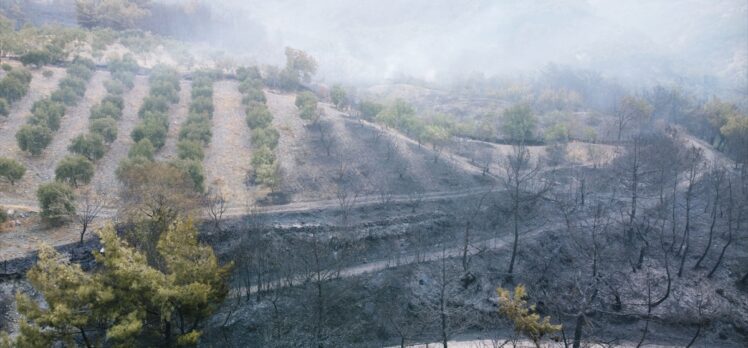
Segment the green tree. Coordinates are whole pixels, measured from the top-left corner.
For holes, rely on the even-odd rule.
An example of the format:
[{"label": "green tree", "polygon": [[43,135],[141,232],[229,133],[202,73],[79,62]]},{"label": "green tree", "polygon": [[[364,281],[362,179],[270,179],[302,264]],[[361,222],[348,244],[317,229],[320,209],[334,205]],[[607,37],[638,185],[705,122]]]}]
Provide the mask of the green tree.
[{"label": "green tree", "polygon": [[399,129],[403,129],[404,121],[415,115],[415,111],[410,104],[401,99],[397,99],[392,103],[378,113],[375,118],[376,121],[383,124],[388,127]]},{"label": "green tree", "polygon": [[194,345],[199,338],[201,325],[223,301],[228,293],[227,281],[231,265],[220,266],[212,248],[197,241],[197,230],[191,220],[179,220],[162,232],[158,244],[158,253],[163,262],[162,270],[149,264],[147,256],[120,239],[111,224],[98,232],[103,250],[94,254],[98,266],[90,273],[84,272],[79,265],[59,262],[61,255],[48,245],[41,248],[38,262],[28,273],[28,280],[43,297],[47,306],[42,306],[26,295],[18,295],[19,312],[25,317],[15,345],[21,347],[46,347],[58,345],[75,346],[82,341],[87,347],[112,346],[116,347]]},{"label": "green tree", "polygon": [[721,132],[725,140],[728,152],[734,155],[737,163],[748,164],[748,118],[744,115],[732,115],[720,129]]},{"label": "green tree", "polygon": [[6,99],[1,97],[0,98],[0,116],[6,117],[9,115],[10,111],[10,106]]},{"label": "green tree", "polygon": [[308,91],[305,91],[298,93],[295,99],[295,106],[300,109],[301,109],[307,106],[311,106],[316,108],[317,104],[317,100],[316,96],[312,93]]},{"label": "green tree", "polygon": [[253,88],[244,92],[244,96],[241,102],[245,105],[249,105],[254,102],[265,104],[267,101],[266,97],[262,89],[258,88]]},{"label": "green tree", "polygon": [[317,107],[318,102],[315,95],[308,91],[304,91],[296,95],[295,104],[299,110],[299,115],[303,120],[316,122],[317,116],[318,118]]},{"label": "green tree", "polygon": [[118,133],[117,128],[117,124],[116,120],[110,117],[104,118],[91,120],[89,127],[90,133],[97,134],[103,138],[107,143],[111,143],[115,141],[117,137]]},{"label": "green tree", "polygon": [[255,151],[253,153],[251,164],[254,168],[258,168],[264,165],[271,165],[275,163],[276,157],[274,153],[271,149],[266,146],[262,146]]},{"label": "green tree", "polygon": [[63,258],[54,248],[43,244],[39,251],[37,263],[27,272],[27,279],[34,289],[43,295],[47,305],[43,307],[28,295],[19,292],[16,297],[19,311],[26,319],[17,342],[18,347],[29,346],[54,346],[56,342],[61,342],[68,346],[76,346],[76,338],[80,337],[88,348],[94,345],[91,336],[95,328],[95,324],[105,322],[98,311],[91,308],[102,299],[111,296],[102,285],[96,282],[93,276],[84,272],[78,264],[69,264],[58,261]]},{"label": "green tree", "polygon": [[174,313],[170,316],[181,334],[177,339],[179,345],[196,344],[200,334],[199,327],[221,304],[228,294],[227,281],[232,264],[221,266],[211,247],[200,243],[198,239],[198,231],[191,219],[186,220],[179,220],[168,229],[158,243],[157,249],[165,262],[167,285],[167,291],[162,292],[167,295],[169,310]]},{"label": "green tree", "polygon": [[343,107],[347,104],[347,96],[345,90],[339,85],[334,85],[330,92],[331,99],[334,105],[339,109]]},{"label": "green tree", "polygon": [[204,157],[203,144],[200,142],[192,140],[180,140],[177,144],[177,154],[180,159],[186,159],[191,160],[202,161]]},{"label": "green tree", "polygon": [[315,59],[304,51],[287,47],[285,48],[286,61],[286,66],[281,73],[281,78],[283,87],[288,89],[297,88],[300,82],[309,82],[317,70],[317,63]]},{"label": "green tree", "polygon": [[204,115],[208,117],[208,118],[212,118],[214,112],[214,108],[212,99],[213,98],[209,97],[200,96],[194,99],[193,99],[190,105],[190,112],[192,113]]},{"label": "green tree", "polygon": [[94,166],[92,162],[85,157],[80,155],[69,155],[62,159],[55,170],[55,176],[57,181],[67,182],[76,188],[80,184],[88,184],[94,175]]},{"label": "green tree", "polygon": [[20,80],[11,76],[8,76],[0,80],[0,97],[1,97],[12,103],[13,102],[18,100],[24,96],[28,90],[28,83],[22,80]]},{"label": "green tree", "polygon": [[122,107],[120,107],[112,101],[101,101],[103,102],[91,108],[90,119],[97,119],[109,117],[119,121],[122,115]]},{"label": "green tree", "polygon": [[544,136],[546,143],[556,144],[557,143],[564,143],[568,142],[569,138],[569,131],[565,124],[561,123],[557,123],[552,127],[545,132]]},{"label": "green tree", "polygon": [[279,133],[276,129],[272,128],[258,128],[253,130],[252,131],[252,144],[258,147],[266,146],[271,149],[275,149],[278,145]]},{"label": "green tree", "polygon": [[190,115],[180,130],[179,136],[180,140],[188,140],[200,142],[205,145],[209,145],[212,135],[211,126],[210,122],[206,117],[198,115]]},{"label": "green tree", "polygon": [[13,159],[2,157],[0,157],[0,177],[4,178],[13,185],[22,178],[25,173],[26,169],[22,164]]},{"label": "green tree", "polygon": [[369,121],[373,121],[376,116],[384,109],[383,105],[375,102],[367,101],[362,101],[359,106],[360,113],[362,118]]},{"label": "green tree", "polygon": [[540,340],[546,335],[552,334],[561,330],[562,326],[551,324],[549,316],[541,320],[540,316],[535,311],[535,305],[528,306],[526,299],[526,291],[524,285],[520,284],[515,287],[513,295],[509,290],[501,288],[497,289],[499,300],[499,313],[513,322],[515,330],[518,333],[526,336],[533,341],[536,347],[540,348]]},{"label": "green tree", "polygon": [[276,163],[270,163],[261,165],[255,169],[255,179],[258,184],[264,185],[271,189],[273,192],[280,182],[280,179],[278,173],[278,167]]},{"label": "green tree", "polygon": [[131,147],[128,153],[128,158],[136,158],[138,157],[146,159],[153,162],[154,156],[155,148],[152,144],[147,138],[143,138]]},{"label": "green tree", "polygon": [[190,179],[193,184],[193,187],[196,192],[204,192],[204,186],[205,176],[203,167],[201,162],[195,160],[179,159],[171,162],[171,164],[185,173]]},{"label": "green tree", "polygon": [[515,143],[523,143],[534,138],[534,134],[536,129],[536,119],[528,105],[516,105],[507,109],[502,113],[501,122],[501,130],[504,137]]},{"label": "green tree", "polygon": [[46,221],[53,224],[58,224],[68,217],[72,216],[75,212],[74,196],[73,192],[69,186],[63,183],[57,182],[48,183],[40,185],[37,191],[37,197],[41,210],[41,217]]},{"label": "green tree", "polygon": [[149,118],[142,123],[137,125],[133,130],[131,134],[134,141],[138,142],[142,139],[148,139],[156,149],[160,149],[165,143],[168,130],[161,119]]},{"label": "green tree", "polygon": [[104,140],[100,135],[93,133],[88,134],[83,134],[74,138],[68,148],[70,152],[81,155],[93,162],[98,160],[103,157],[106,152],[106,145],[104,144]]},{"label": "green tree", "polygon": [[35,156],[40,155],[43,150],[48,146],[52,139],[52,132],[48,127],[41,125],[23,125],[16,134],[16,138],[20,149],[28,152]]},{"label": "green tree", "polygon": [[109,0],[105,1],[87,0],[76,0],[76,12],[78,24],[83,28],[106,27],[118,30],[129,29],[134,28],[138,20],[146,16],[150,13],[148,9],[150,0]]},{"label": "green tree", "polygon": [[436,152],[434,157],[434,161],[436,162],[440,153],[441,149],[449,140],[451,135],[448,129],[437,125],[427,125],[424,130],[421,138],[425,141],[431,144],[434,151]]},{"label": "green tree", "polygon": [[55,123],[59,128],[59,120],[64,116],[65,112],[65,107],[62,103],[56,102],[48,98],[44,98],[34,103],[31,110],[33,118],[39,118],[39,120],[45,120],[44,123]]},{"label": "green tree", "polygon": [[24,54],[19,58],[22,64],[25,66],[33,65],[35,68],[39,68],[52,62],[52,58],[50,54],[47,50],[33,50]]},{"label": "green tree", "polygon": [[273,119],[272,115],[265,104],[261,104],[256,102],[252,102],[248,107],[246,111],[246,121],[248,126],[252,129],[261,128],[265,128],[270,126]]}]

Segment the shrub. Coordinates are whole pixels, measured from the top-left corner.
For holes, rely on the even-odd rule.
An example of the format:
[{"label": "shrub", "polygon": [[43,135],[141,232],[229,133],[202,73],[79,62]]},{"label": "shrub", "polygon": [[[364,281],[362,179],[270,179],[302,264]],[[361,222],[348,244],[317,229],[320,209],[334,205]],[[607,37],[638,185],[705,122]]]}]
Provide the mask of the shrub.
[{"label": "shrub", "polygon": [[58,102],[48,99],[43,99],[34,103],[31,110],[32,112],[32,117],[27,121],[31,124],[44,125],[54,131],[59,129],[61,119],[64,115],[65,109],[64,105]]},{"label": "shrub", "polygon": [[57,114],[53,113],[40,112],[32,115],[28,120],[28,123],[32,125],[38,125],[48,127],[51,131],[55,131],[59,130],[60,124],[60,118]]},{"label": "shrub", "polygon": [[266,105],[257,103],[253,103],[247,108],[246,115],[246,121],[249,127],[253,129],[258,128],[265,128],[271,125],[273,117]]},{"label": "shrub", "polygon": [[164,146],[168,130],[158,118],[148,118],[142,123],[136,126],[134,130],[132,131],[131,136],[136,143],[143,139],[148,139],[154,147],[159,148]]},{"label": "shrub", "polygon": [[62,118],[65,112],[65,108],[63,104],[59,102],[54,101],[48,98],[44,98],[34,103],[31,110],[32,114],[44,114],[53,115],[58,118]]},{"label": "shrub", "polygon": [[126,87],[126,89],[130,89],[134,87],[134,74],[127,72],[112,72],[111,76],[112,76],[113,79],[123,87],[123,91]]},{"label": "shrub", "polygon": [[268,127],[270,128],[257,128],[252,131],[252,142],[255,147],[259,147],[266,146],[271,149],[275,149],[277,147],[279,136],[278,130]]},{"label": "shrub", "polygon": [[147,112],[154,112],[167,113],[170,107],[170,103],[164,98],[159,96],[149,96],[143,99],[143,103],[139,111],[139,115],[142,119]]},{"label": "shrub", "polygon": [[55,176],[57,181],[67,182],[76,188],[79,183],[86,184],[90,182],[94,174],[94,168],[93,163],[83,156],[79,155],[69,155],[62,159],[55,170]]},{"label": "shrub", "polygon": [[57,182],[52,182],[40,186],[37,191],[37,197],[41,210],[41,217],[49,223],[57,224],[75,213],[74,196],[70,187],[65,184]]},{"label": "shrub", "polygon": [[0,97],[0,116],[7,117],[9,114],[9,109],[10,107],[8,103],[5,98]]},{"label": "shrub", "polygon": [[200,192],[204,192],[204,183],[205,177],[203,167],[201,162],[193,160],[187,160],[181,159],[170,162],[174,167],[178,168],[184,172],[191,180],[194,186],[195,191]]},{"label": "shrub", "polygon": [[254,102],[265,104],[267,100],[266,99],[265,95],[262,90],[258,89],[251,89],[244,93],[244,98],[243,96],[242,103],[245,105],[249,105],[253,103]]},{"label": "shrub", "polygon": [[260,91],[261,93],[263,85],[261,81],[259,80],[244,80],[239,84],[238,89],[240,93],[245,94],[253,90]]},{"label": "shrub", "polygon": [[278,171],[277,164],[273,163],[271,164],[264,164],[260,166],[255,169],[255,179],[256,183],[267,186],[273,191],[279,182]]},{"label": "shrub", "polygon": [[343,106],[347,103],[347,96],[345,91],[340,85],[337,85],[333,86],[330,92],[330,96],[333,103],[337,108],[339,108]]},{"label": "shrub", "polygon": [[11,103],[16,101],[23,97],[27,93],[28,89],[28,83],[25,82],[9,75],[0,80],[0,96],[6,100]]},{"label": "shrub", "polygon": [[53,71],[49,70],[44,70],[42,74],[43,77],[46,78],[50,78],[54,75]]},{"label": "shrub", "polygon": [[104,117],[106,118],[93,119],[90,124],[89,129],[91,133],[97,134],[103,138],[107,143],[111,143],[115,141],[117,137],[117,127],[116,120],[110,117]]},{"label": "shrub", "polygon": [[32,76],[30,72],[24,69],[16,69],[9,71],[6,77],[7,78],[17,79],[19,81],[23,84],[28,88],[28,84],[29,84],[32,78]]},{"label": "shrub", "polygon": [[208,119],[199,115],[190,115],[180,130],[179,136],[180,140],[189,140],[201,142],[206,145],[210,142],[212,136],[210,123]]},{"label": "shrub", "polygon": [[144,138],[139,141],[131,147],[128,153],[128,158],[132,159],[138,157],[144,158],[150,161],[154,160],[154,155],[155,149],[153,145],[148,138]]},{"label": "shrub", "polygon": [[121,95],[124,93],[125,89],[125,85],[121,81],[115,80],[109,80],[104,83],[105,88],[109,94],[114,95]]},{"label": "shrub", "polygon": [[359,107],[362,118],[366,120],[373,121],[376,116],[384,109],[383,105],[378,103],[367,101],[362,101]]},{"label": "shrub", "polygon": [[66,69],[67,75],[83,80],[89,80],[94,72],[85,66],[81,64],[73,64]]},{"label": "shrub", "polygon": [[134,75],[139,69],[138,65],[134,58],[129,53],[120,59],[113,59],[109,61],[109,69],[112,74],[112,78],[116,80],[124,86],[122,87],[127,87],[129,89],[133,87]]},{"label": "shrub", "polygon": [[213,96],[213,88],[209,85],[199,85],[193,84],[192,90],[191,91],[191,95],[193,99],[200,97],[212,98]]},{"label": "shrub", "polygon": [[40,155],[44,148],[48,146],[52,139],[52,131],[44,125],[24,125],[16,134],[16,138],[20,149],[26,151],[35,156]]},{"label": "shrub", "polygon": [[5,209],[6,208],[0,207],[0,224],[5,223],[8,219],[9,218],[8,214],[5,210]]},{"label": "shrub", "polygon": [[316,109],[317,103],[317,99],[315,95],[308,91],[303,91],[305,92],[298,93],[295,100],[295,104],[297,108],[302,109],[310,106]]},{"label": "shrub", "polygon": [[118,95],[108,95],[102,99],[101,104],[111,104],[113,105],[120,110],[124,109],[124,100],[122,96]]},{"label": "shrub", "polygon": [[83,79],[75,77],[71,77],[69,76],[62,80],[59,85],[59,89],[61,90],[65,89],[69,89],[73,91],[78,97],[82,97],[85,95],[86,87],[86,81]]},{"label": "shrub", "polygon": [[62,103],[67,106],[73,106],[77,105],[80,97],[75,91],[69,88],[65,88],[63,89],[59,89],[52,93],[50,97],[53,101]]},{"label": "shrub", "polygon": [[91,108],[90,119],[111,118],[118,120],[122,117],[122,109],[117,106],[117,105],[110,102],[103,102]]},{"label": "shrub", "polygon": [[71,64],[76,65],[81,65],[86,67],[86,68],[90,70],[94,70],[96,66],[94,62],[90,59],[81,57],[82,56],[76,56]]},{"label": "shrub", "polygon": [[212,118],[214,110],[213,101],[212,103],[212,98],[204,97],[199,97],[195,99],[194,98],[190,106],[190,112],[193,113],[208,116],[208,118]]},{"label": "shrub", "polygon": [[0,158],[0,177],[4,178],[13,185],[22,178],[26,171],[25,167],[14,159],[6,158]]},{"label": "shrub", "polygon": [[131,54],[126,54],[121,58],[110,59],[108,63],[110,72],[124,72],[135,73],[139,70],[139,66],[137,62]]},{"label": "shrub", "polygon": [[20,58],[21,63],[25,66],[33,65],[37,68],[47,64],[51,63],[52,59],[48,51],[43,50],[34,50],[27,53],[23,54]]},{"label": "shrub", "polygon": [[70,152],[81,155],[92,161],[96,161],[103,157],[106,151],[106,146],[103,137],[98,134],[92,133],[90,134],[80,135],[74,138],[68,148]]},{"label": "shrub", "polygon": [[250,67],[241,67],[236,70],[236,75],[237,79],[241,81],[248,80],[261,80],[261,75],[258,68],[254,66]]},{"label": "shrub", "polygon": [[171,103],[175,103],[179,101],[179,88],[175,87],[171,82],[159,80],[151,82],[149,95],[154,96],[162,97],[167,100]]},{"label": "shrub", "polygon": [[191,160],[202,161],[204,157],[203,144],[198,141],[186,139],[178,141],[177,147],[177,151],[179,159],[187,159]]},{"label": "shrub", "polygon": [[254,168],[258,168],[263,165],[269,165],[275,163],[276,159],[274,152],[266,146],[261,146],[257,150],[253,152],[251,163]]},{"label": "shrub", "polygon": [[4,71],[8,72],[14,69],[13,68],[11,65],[10,65],[6,63],[3,63],[1,66]]},{"label": "shrub", "polygon": [[[148,173],[138,173],[146,169],[151,165],[159,162],[154,162],[146,157],[138,156],[130,157],[121,161],[118,166],[115,173],[120,181],[126,181],[123,179],[133,176],[141,176],[148,175]],[[143,175],[133,175],[133,173],[145,174]]]}]

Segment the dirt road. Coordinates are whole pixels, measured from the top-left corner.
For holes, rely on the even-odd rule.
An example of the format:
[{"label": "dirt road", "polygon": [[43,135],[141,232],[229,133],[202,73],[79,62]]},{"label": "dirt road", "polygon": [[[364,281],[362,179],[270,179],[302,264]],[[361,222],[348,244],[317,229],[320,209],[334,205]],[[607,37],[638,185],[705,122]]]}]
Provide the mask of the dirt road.
[{"label": "dirt road", "polygon": [[204,166],[206,173],[206,188],[223,193],[230,206],[244,206],[253,199],[246,185],[246,178],[250,167],[252,152],[251,147],[250,130],[245,121],[244,107],[241,103],[242,96],[238,89],[237,81],[223,81],[214,83],[214,100],[215,112],[212,120],[213,132],[211,142],[205,153]]}]

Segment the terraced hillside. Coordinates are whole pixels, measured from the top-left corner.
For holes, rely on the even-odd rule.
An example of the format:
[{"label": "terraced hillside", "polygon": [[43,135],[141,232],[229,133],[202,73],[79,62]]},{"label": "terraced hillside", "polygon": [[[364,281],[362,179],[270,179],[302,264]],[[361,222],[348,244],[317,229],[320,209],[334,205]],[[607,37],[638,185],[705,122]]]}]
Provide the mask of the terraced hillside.
[{"label": "terraced hillside", "polygon": [[[211,125],[212,139],[206,147],[203,162],[206,192],[222,194],[226,202],[228,215],[243,215],[252,207],[259,207],[267,211],[292,211],[335,208],[346,202],[356,204],[405,200],[409,197],[427,197],[440,198],[472,192],[476,189],[494,187],[501,172],[499,160],[510,150],[508,146],[459,139],[446,147],[435,147],[417,142],[394,129],[354,118],[336,109],[332,104],[321,102],[319,108],[321,116],[317,122],[303,121],[295,104],[296,94],[263,89],[269,110],[273,116],[272,125],[279,133],[277,153],[279,184],[272,189],[254,182],[252,162],[253,149],[251,132],[245,121],[245,106],[236,80],[219,80],[214,85],[213,99],[215,110]],[[24,154],[16,146],[14,135],[29,113],[32,103],[50,93],[64,74],[64,69],[49,68],[54,74],[50,77],[43,77],[41,69],[33,72],[30,93],[15,105],[0,129],[0,142],[3,146],[3,155],[21,161],[29,170],[22,180],[14,186],[2,182],[0,204],[23,211],[39,211],[35,194],[40,184],[54,180],[54,166],[66,155],[71,139],[85,130],[91,106],[99,102],[106,93],[103,83],[109,79],[109,72],[98,70],[88,83],[85,96],[79,105],[68,109],[60,130],[55,135],[50,146],[37,158]],[[117,210],[120,185],[115,171],[134,143],[130,134],[141,120],[137,113],[149,91],[148,76],[138,75],[133,79],[133,88],[125,91],[123,115],[117,123],[118,133],[101,160],[96,162],[92,182],[75,190],[91,188],[110,196],[104,215],[113,217]],[[168,108],[169,124],[164,146],[155,153],[155,160],[166,161],[177,159],[177,142],[181,126],[189,113],[191,82],[184,77],[180,82],[179,101]],[[49,229],[37,222],[29,224],[20,224],[1,234],[0,247],[26,244],[25,234],[34,233],[36,240],[59,244],[72,241],[77,237],[74,226]],[[590,144],[570,144],[567,149],[570,158],[576,158],[578,164],[589,165],[596,161],[594,154],[599,153],[601,158],[609,158],[615,154],[615,148]],[[544,157],[548,149],[537,147],[530,150],[536,158]],[[485,173],[483,169],[481,160],[489,160],[493,166]],[[3,255],[9,257],[27,248],[14,247],[15,253]]]}]

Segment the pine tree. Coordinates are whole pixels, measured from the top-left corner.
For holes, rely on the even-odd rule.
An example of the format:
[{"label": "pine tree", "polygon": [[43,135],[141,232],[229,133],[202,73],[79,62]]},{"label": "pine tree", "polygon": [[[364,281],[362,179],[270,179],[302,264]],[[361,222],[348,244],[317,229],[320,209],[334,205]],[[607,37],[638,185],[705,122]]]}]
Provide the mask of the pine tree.
[{"label": "pine tree", "polygon": [[561,325],[555,325],[550,323],[550,317],[546,317],[541,320],[540,316],[535,311],[535,305],[528,306],[526,299],[526,291],[524,285],[520,284],[515,287],[513,296],[508,289],[498,288],[497,291],[499,298],[499,313],[513,322],[516,332],[524,335],[532,340],[536,347],[540,347],[539,341],[546,335],[561,331]]}]

